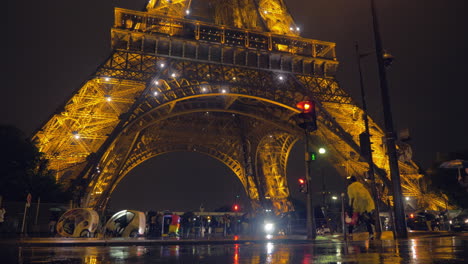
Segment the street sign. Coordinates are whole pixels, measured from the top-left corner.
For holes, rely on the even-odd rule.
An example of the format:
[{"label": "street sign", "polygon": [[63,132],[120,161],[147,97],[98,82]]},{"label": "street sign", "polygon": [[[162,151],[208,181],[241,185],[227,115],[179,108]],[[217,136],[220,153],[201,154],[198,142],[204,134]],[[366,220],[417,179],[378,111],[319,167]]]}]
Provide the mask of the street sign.
[{"label": "street sign", "polygon": [[27,210],[30,206],[31,204],[32,196],[29,192],[26,199],[26,202],[24,210],[22,225],[21,232],[23,234],[25,230],[25,225]]},{"label": "street sign", "polygon": [[31,202],[32,198],[32,195],[29,193],[28,193],[26,201],[27,207],[30,207]]}]

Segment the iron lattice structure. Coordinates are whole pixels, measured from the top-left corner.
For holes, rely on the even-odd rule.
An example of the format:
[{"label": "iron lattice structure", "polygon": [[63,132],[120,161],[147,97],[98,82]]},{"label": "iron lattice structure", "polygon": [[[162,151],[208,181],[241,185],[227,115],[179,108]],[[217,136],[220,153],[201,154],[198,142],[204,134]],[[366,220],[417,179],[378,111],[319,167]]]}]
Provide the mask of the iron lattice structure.
[{"label": "iron lattice structure", "polygon": [[[270,205],[276,212],[292,211],[286,177],[286,165],[291,148],[304,132],[296,126],[294,116],[299,112],[294,106],[300,100],[313,100],[317,103],[319,130],[312,136],[326,144],[331,153],[330,159],[341,175],[363,175],[368,169],[367,163],[359,154],[359,134],[364,131],[363,112],[335,80],[337,65],[334,43],[302,38],[282,0],[237,1],[219,0],[150,0],[145,12],[115,8],[115,23],[112,29],[112,53],[89,80],[72,95],[65,105],[61,106],[33,137],[39,147],[50,160],[50,169],[55,170],[61,182],[79,187],[82,206],[104,208],[112,192],[123,177],[142,162],[155,156],[174,151],[195,151],[214,157],[230,168],[242,183],[254,209]],[[425,193],[418,183],[421,176],[416,165],[409,158],[399,163],[405,195],[423,198],[430,207],[444,207],[444,201]],[[372,147],[376,166],[380,167],[378,181],[389,186],[388,160],[385,155],[383,130],[371,120]]]}]

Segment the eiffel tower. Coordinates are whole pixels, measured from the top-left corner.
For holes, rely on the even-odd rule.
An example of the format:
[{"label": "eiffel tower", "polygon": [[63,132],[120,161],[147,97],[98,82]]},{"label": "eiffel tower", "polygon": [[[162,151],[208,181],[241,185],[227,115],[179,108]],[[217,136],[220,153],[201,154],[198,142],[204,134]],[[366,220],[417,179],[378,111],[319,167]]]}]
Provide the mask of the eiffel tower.
[{"label": "eiffel tower", "polygon": [[[295,124],[294,117],[299,111],[294,107],[298,101],[312,100],[317,104],[318,129],[312,136],[314,142],[324,142],[329,150],[329,160],[343,177],[350,175],[363,175],[368,169],[368,163],[359,154],[359,134],[364,131],[363,112],[337,82],[335,76],[338,65],[334,43],[300,37],[300,33],[283,0],[150,0],[144,12],[115,8],[115,24],[111,32],[113,50],[108,58],[83,85],[52,116],[38,131],[33,138],[40,149],[50,161],[50,168],[56,172],[57,180],[76,189],[82,206],[103,209],[116,186],[134,168],[148,159],[168,152],[183,151],[199,152],[215,158],[230,168],[241,181],[253,209],[268,207],[279,213],[293,210],[286,178],[286,165],[291,148],[304,132]],[[422,177],[415,163],[410,158],[399,160],[404,195],[417,197],[426,202],[429,208],[444,207],[444,201],[421,188],[417,181]],[[390,186],[388,161],[384,147],[384,132],[374,121],[370,120],[372,146],[378,183]],[[383,197],[388,196],[388,188],[382,192]]]}]

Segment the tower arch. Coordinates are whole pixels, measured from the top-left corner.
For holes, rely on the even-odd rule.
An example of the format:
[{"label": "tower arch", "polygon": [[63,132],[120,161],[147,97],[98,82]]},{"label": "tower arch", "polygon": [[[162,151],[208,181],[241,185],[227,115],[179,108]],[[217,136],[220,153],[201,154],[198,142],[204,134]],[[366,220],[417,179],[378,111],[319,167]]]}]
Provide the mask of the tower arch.
[{"label": "tower arch", "polygon": [[[117,182],[147,155],[157,155],[157,148],[143,152],[146,145],[142,140],[172,139],[177,131],[186,132],[182,137],[185,142],[170,142],[181,149],[194,145],[190,138],[201,133],[191,131],[204,125],[210,127],[211,137],[198,147],[228,163],[227,155],[238,166],[232,169],[243,172],[256,189],[260,206],[271,206],[277,213],[292,210],[285,178],[285,165],[291,146],[304,133],[294,124],[295,104],[303,100],[314,100],[318,109],[318,131],[314,134],[328,145],[333,156],[329,158],[344,177],[348,173],[363,176],[368,169],[366,161],[359,153],[359,136],[364,130],[361,110],[346,91],[340,87],[335,77],[338,64],[334,43],[300,37],[298,32],[283,0],[241,1],[223,1],[235,11],[230,17],[215,17],[223,12],[205,13],[200,5],[207,3],[222,9],[218,1],[199,0],[155,1],[151,0],[144,12],[116,8],[112,35],[112,51],[109,57],[79,89],[42,125],[33,138],[50,162],[49,168],[57,172],[57,179],[66,185],[81,184],[79,194],[84,206],[103,207],[106,203],[102,192],[111,192]],[[378,182],[389,186],[389,168],[383,141],[383,130],[370,119],[372,148],[378,170]],[[426,191],[417,183],[421,176],[415,163],[403,155],[399,161],[404,194],[423,198]],[[444,207],[444,199],[432,199],[430,207]],[[254,15],[246,17],[246,10],[248,6],[256,7],[248,12]],[[255,190],[248,186],[251,197]],[[205,112],[212,117],[207,122]],[[213,141],[215,133],[221,139]]]}]

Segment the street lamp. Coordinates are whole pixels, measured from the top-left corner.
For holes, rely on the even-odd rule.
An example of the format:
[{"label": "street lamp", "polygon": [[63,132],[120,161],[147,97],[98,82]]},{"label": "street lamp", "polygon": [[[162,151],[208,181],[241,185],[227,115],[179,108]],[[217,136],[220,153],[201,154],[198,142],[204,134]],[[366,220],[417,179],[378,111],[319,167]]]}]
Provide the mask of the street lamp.
[{"label": "street lamp", "polygon": [[383,55],[382,43],[377,16],[376,15],[374,0],[370,0],[375,45],[379,76],[382,102],[384,118],[386,146],[388,155],[393,191],[393,195],[395,218],[395,233],[398,238],[407,238],[408,236],[406,226],[406,222],[403,204],[401,184],[400,176],[399,172],[398,161],[395,143],[395,136],[389,96],[389,92]]},{"label": "street lamp", "polygon": [[326,153],[326,149],[322,147],[321,148],[320,147],[318,151],[319,153],[320,154],[325,154]]},{"label": "street lamp", "polygon": [[364,86],[361,65],[361,56],[358,45],[356,42],[356,51],[358,68],[360,85],[361,94],[362,102],[363,118],[365,127],[365,132],[360,135],[361,142],[360,143],[361,151],[364,155],[367,160],[369,167],[368,175],[371,181],[371,192],[375,205],[375,214],[374,219],[377,236],[375,237],[379,240],[382,230],[380,218],[380,212],[379,203],[380,199],[377,190],[376,183],[375,179],[374,166],[372,151],[370,140],[370,133],[368,117],[367,112],[367,106]]}]

